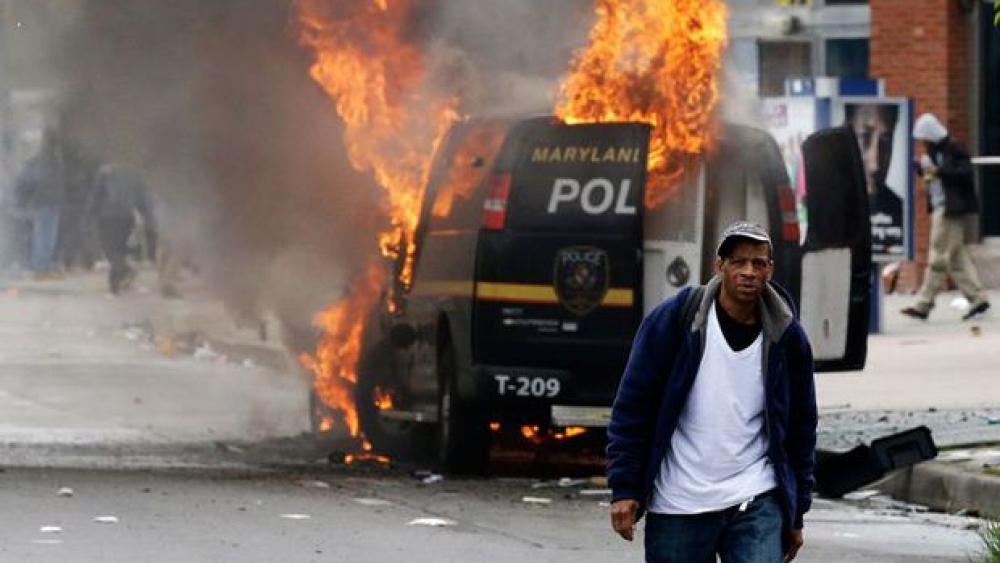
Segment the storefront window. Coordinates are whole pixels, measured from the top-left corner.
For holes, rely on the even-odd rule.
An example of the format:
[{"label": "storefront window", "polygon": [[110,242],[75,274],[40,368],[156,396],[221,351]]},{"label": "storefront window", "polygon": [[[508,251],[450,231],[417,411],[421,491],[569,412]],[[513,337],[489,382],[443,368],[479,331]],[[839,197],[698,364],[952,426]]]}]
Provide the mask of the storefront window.
[{"label": "storefront window", "polygon": [[760,96],[764,97],[784,95],[784,85],[787,78],[813,76],[811,49],[811,44],[807,42],[780,42],[762,41],[759,45]]},{"label": "storefront window", "polygon": [[826,75],[835,77],[856,78],[868,78],[869,64],[869,40],[865,38],[848,38],[846,39],[831,39],[826,41]]}]

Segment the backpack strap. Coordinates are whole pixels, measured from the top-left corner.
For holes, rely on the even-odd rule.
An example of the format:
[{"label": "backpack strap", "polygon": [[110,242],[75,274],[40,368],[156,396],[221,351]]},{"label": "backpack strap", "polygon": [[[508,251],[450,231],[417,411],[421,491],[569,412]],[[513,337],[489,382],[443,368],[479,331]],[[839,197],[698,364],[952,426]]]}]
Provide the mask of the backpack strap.
[{"label": "backpack strap", "polygon": [[690,289],[681,305],[675,318],[674,337],[667,342],[669,363],[661,377],[657,381],[657,386],[654,397],[662,397],[668,379],[674,368],[679,350],[693,321],[704,294],[705,286],[695,286]]},{"label": "backpack strap", "polygon": [[678,333],[683,334],[691,325],[704,295],[705,290],[705,286],[695,286],[689,293],[681,310],[681,314],[678,317]]}]

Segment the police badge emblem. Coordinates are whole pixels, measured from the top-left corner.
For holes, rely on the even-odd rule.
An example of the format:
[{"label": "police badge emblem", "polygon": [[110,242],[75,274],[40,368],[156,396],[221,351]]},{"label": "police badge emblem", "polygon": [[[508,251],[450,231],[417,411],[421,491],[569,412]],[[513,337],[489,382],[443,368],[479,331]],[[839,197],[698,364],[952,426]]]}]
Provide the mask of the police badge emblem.
[{"label": "police badge emblem", "polygon": [[610,267],[607,253],[600,248],[585,246],[573,246],[558,250],[555,261],[554,288],[560,303],[573,314],[581,317],[589,313],[601,303],[608,292]]}]

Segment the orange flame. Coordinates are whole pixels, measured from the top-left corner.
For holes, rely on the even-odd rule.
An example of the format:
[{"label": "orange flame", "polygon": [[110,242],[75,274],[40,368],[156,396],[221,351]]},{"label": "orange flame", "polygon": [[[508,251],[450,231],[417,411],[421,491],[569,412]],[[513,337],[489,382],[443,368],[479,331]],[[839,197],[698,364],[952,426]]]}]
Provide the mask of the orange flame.
[{"label": "orange flame", "polygon": [[302,43],[316,56],[310,74],[336,102],[336,110],[345,123],[344,136],[352,166],[361,171],[371,171],[386,195],[387,212],[393,227],[380,237],[380,246],[385,256],[394,257],[405,251],[403,282],[408,287],[412,277],[413,243],[408,241],[405,248],[397,248],[401,233],[412,234],[418,219],[421,189],[425,183],[432,155],[450,124],[458,118],[456,97],[442,96],[423,85],[425,64],[418,46],[408,42],[412,34],[406,25],[411,19],[411,1],[351,0],[347,2],[331,2],[327,0],[304,0],[297,4]]},{"label": "orange flame", "polygon": [[315,374],[314,390],[321,401],[343,417],[343,421],[351,436],[359,436],[359,421],[354,401],[353,392],[357,379],[356,367],[360,356],[364,319],[379,298],[379,290],[385,280],[384,270],[376,263],[369,265],[366,276],[356,281],[349,296],[315,316],[314,323],[324,331],[314,356],[306,354],[300,356],[301,363]]},{"label": "orange flame", "polygon": [[[371,171],[385,194],[385,209],[392,226],[377,239],[382,254],[402,264],[401,281],[405,289],[411,281],[415,247],[412,238],[419,214],[421,189],[426,181],[431,158],[449,125],[457,118],[457,99],[439,95],[423,87],[424,65],[419,47],[408,42],[411,33],[406,27],[411,11],[411,1],[357,0],[338,2],[304,0],[296,3],[301,43],[310,50],[316,59],[309,73],[335,101],[336,110],[345,124],[344,138],[351,164],[360,171]],[[358,418],[352,397],[366,316],[377,304],[386,275],[379,264],[371,264],[366,277],[355,283],[347,297],[317,316],[315,323],[326,331],[314,356],[304,355],[301,362],[316,374],[315,389],[320,399],[333,410],[341,412],[350,435],[359,436]]]},{"label": "orange flame", "polygon": [[590,36],[590,44],[575,55],[569,76],[562,86],[556,114],[567,122],[641,121],[653,125],[648,163],[649,171],[645,205],[651,209],[669,198],[678,181],[707,149],[718,98],[717,76],[721,66],[721,54],[726,42],[726,9],[721,0],[597,0],[597,22]]}]

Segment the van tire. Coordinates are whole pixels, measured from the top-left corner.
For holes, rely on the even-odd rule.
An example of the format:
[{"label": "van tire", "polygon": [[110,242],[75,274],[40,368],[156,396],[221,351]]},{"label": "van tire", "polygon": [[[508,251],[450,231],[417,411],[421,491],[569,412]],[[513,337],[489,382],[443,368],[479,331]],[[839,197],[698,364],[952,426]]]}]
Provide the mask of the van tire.
[{"label": "van tire", "polygon": [[457,365],[453,346],[447,344],[442,350],[439,363],[440,386],[438,396],[438,417],[437,436],[438,458],[445,471],[453,474],[468,475],[484,475],[488,473],[490,460],[490,441],[489,421],[484,409],[475,401],[462,400],[457,393]]},{"label": "van tire", "polygon": [[384,419],[375,403],[375,391],[381,385],[391,386],[392,379],[391,346],[387,340],[382,340],[366,352],[359,362],[357,372],[358,380],[355,386],[355,402],[361,431],[377,452],[391,456],[410,457],[426,454],[429,449],[432,435],[428,425],[410,421],[396,421]]}]

